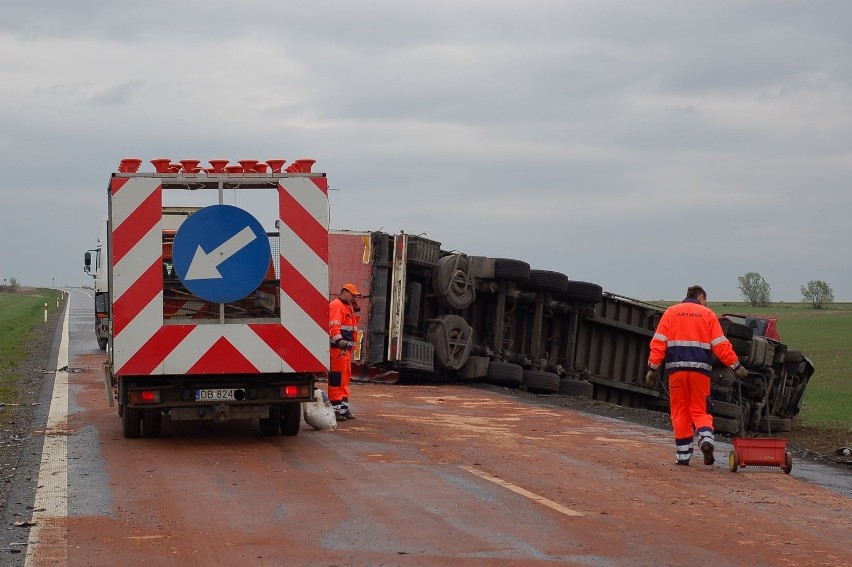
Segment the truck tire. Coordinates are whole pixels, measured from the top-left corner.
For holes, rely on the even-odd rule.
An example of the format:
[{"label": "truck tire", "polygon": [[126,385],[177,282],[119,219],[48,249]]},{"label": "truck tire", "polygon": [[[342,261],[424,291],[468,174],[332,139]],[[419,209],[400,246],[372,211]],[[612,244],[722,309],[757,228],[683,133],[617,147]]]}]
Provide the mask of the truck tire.
[{"label": "truck tire", "polygon": [[566,292],[567,299],[595,304],[602,302],[602,295],[603,291],[600,285],[589,282],[569,280]]},{"label": "truck tire", "polygon": [[415,237],[409,237],[407,253],[407,263],[423,266],[432,267],[438,265],[440,253],[440,244],[436,242],[432,241],[421,240]]},{"label": "truck tire", "polygon": [[428,342],[433,345],[435,359],[441,367],[451,370],[460,370],[468,360],[472,346],[472,329],[463,318],[457,315],[447,314],[431,320],[425,337]]},{"label": "truck tire", "polygon": [[789,363],[797,367],[799,363],[801,363],[803,359],[803,354],[800,350],[788,348],[785,352],[785,356],[784,360],[785,364]]},{"label": "truck tire", "polygon": [[494,262],[494,277],[498,280],[507,280],[521,282],[527,282],[530,278],[530,265],[523,261],[501,258],[496,258]]},{"label": "truck tire", "polygon": [[750,341],[738,338],[730,338],[729,340],[732,346],[734,351],[738,356],[743,357],[749,357],[751,353],[751,346]]},{"label": "truck tire", "polygon": [[521,366],[515,364],[498,361],[491,361],[489,364],[486,379],[487,382],[497,385],[516,388],[522,383],[523,377],[523,370]]},{"label": "truck tire", "polygon": [[790,419],[786,418],[781,418],[771,415],[768,417],[762,417],[758,424],[758,432],[770,432],[774,433],[779,432],[787,432],[791,431],[792,423]]},{"label": "truck tire", "polygon": [[262,435],[268,436],[277,435],[279,432],[282,419],[280,407],[273,406],[269,408],[269,417],[265,418],[259,418],[259,426]]},{"label": "truck tire", "polygon": [[466,308],[475,300],[475,281],[470,269],[468,258],[463,254],[451,254],[440,258],[437,268],[433,272],[433,289],[437,297],[449,307],[459,310]]},{"label": "truck tire", "polygon": [[725,387],[730,387],[735,383],[736,375],[730,367],[724,366],[713,367],[711,374],[711,379],[713,383],[719,384]]},{"label": "truck tire", "polygon": [[280,426],[281,434],[285,436],[295,436],[299,433],[301,422],[301,403],[291,403],[280,408]]},{"label": "truck tire", "polygon": [[730,434],[737,434],[740,430],[740,419],[736,418],[714,417],[713,422],[714,430],[718,432]]},{"label": "truck tire", "polygon": [[712,415],[715,416],[730,418],[735,418],[739,419],[742,413],[739,405],[735,403],[714,399],[713,402],[713,410]]},{"label": "truck tire", "polygon": [[153,412],[147,412],[142,414],[142,432],[145,438],[151,438],[160,437],[162,429],[162,413],[158,411]]},{"label": "truck tire", "polygon": [[141,423],[142,415],[140,410],[136,408],[131,408],[124,406],[121,413],[122,421],[122,433],[125,438],[139,438],[142,432]]},{"label": "truck tire", "polygon": [[522,385],[526,387],[528,391],[538,393],[549,394],[558,393],[560,380],[559,375],[550,372],[533,370],[524,370],[522,374]]},{"label": "truck tire", "polygon": [[559,385],[558,393],[564,395],[587,397],[593,397],[594,387],[592,383],[584,380],[579,380],[571,378],[561,378]]},{"label": "truck tire", "polygon": [[548,291],[556,293],[563,293],[567,292],[569,279],[567,275],[559,272],[544,270],[530,270],[529,282],[524,286],[532,291]]},{"label": "truck tire", "polygon": [[744,324],[737,323],[733,321],[729,321],[726,325],[725,334],[728,338],[737,338],[745,340],[751,340],[754,335],[754,330],[750,327]]}]

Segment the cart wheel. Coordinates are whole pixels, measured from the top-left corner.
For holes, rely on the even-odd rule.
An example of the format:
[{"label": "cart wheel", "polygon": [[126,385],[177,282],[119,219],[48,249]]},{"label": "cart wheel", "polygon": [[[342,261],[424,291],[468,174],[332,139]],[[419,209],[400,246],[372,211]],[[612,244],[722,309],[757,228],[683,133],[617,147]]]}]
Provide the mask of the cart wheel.
[{"label": "cart wheel", "polygon": [[782,471],[786,474],[790,474],[792,469],[792,456],[789,451],[785,453],[785,464],[781,467]]},{"label": "cart wheel", "polygon": [[732,472],[736,472],[739,466],[739,456],[737,450],[733,449],[729,455],[728,460],[728,464],[729,468]]}]

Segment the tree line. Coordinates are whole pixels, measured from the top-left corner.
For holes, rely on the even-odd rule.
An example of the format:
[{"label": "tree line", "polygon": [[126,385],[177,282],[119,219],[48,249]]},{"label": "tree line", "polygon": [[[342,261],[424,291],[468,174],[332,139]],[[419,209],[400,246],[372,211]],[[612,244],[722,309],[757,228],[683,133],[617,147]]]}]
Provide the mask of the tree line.
[{"label": "tree line", "polygon": [[[738,277],[738,288],[743,298],[753,306],[760,307],[767,307],[770,303],[770,285],[758,272],[749,272]],[[800,287],[803,302],[810,303],[813,309],[820,309],[834,302],[833,290],[829,284],[821,280],[812,280]]]}]

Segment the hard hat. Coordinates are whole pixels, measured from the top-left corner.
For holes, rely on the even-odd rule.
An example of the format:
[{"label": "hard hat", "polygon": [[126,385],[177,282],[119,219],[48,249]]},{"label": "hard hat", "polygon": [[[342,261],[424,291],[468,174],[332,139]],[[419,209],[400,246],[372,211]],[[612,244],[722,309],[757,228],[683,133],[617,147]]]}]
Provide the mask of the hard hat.
[{"label": "hard hat", "polygon": [[341,288],[344,290],[348,291],[354,295],[354,296],[358,297],[362,295],[355,285],[352,283],[347,283]]},{"label": "hard hat", "polygon": [[324,391],[315,388],[313,402],[303,402],[303,414],[305,422],[316,430],[336,430],[337,426],[337,422],[334,410]]}]

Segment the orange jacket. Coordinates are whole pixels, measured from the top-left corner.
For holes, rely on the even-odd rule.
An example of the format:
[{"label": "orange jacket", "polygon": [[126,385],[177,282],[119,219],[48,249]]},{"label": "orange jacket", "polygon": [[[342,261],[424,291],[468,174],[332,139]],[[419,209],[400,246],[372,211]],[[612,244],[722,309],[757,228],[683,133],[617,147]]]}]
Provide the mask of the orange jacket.
[{"label": "orange jacket", "polygon": [[[330,302],[329,309],[330,320],[329,327],[329,332],[332,357],[341,355],[340,349],[337,345],[338,341],[342,340],[353,342],[356,340],[356,327],[357,321],[353,308],[338,298]],[[343,351],[348,354],[348,350]]]},{"label": "orange jacket", "polygon": [[713,354],[726,365],[735,370],[740,366],[739,360],[730,343],[724,335],[718,318],[713,311],[691,298],[687,298],[681,303],[668,308],[664,313],[650,344],[649,368],[656,371],[665,359],[668,372],[684,371],[695,371],[709,375],[711,371]]}]

